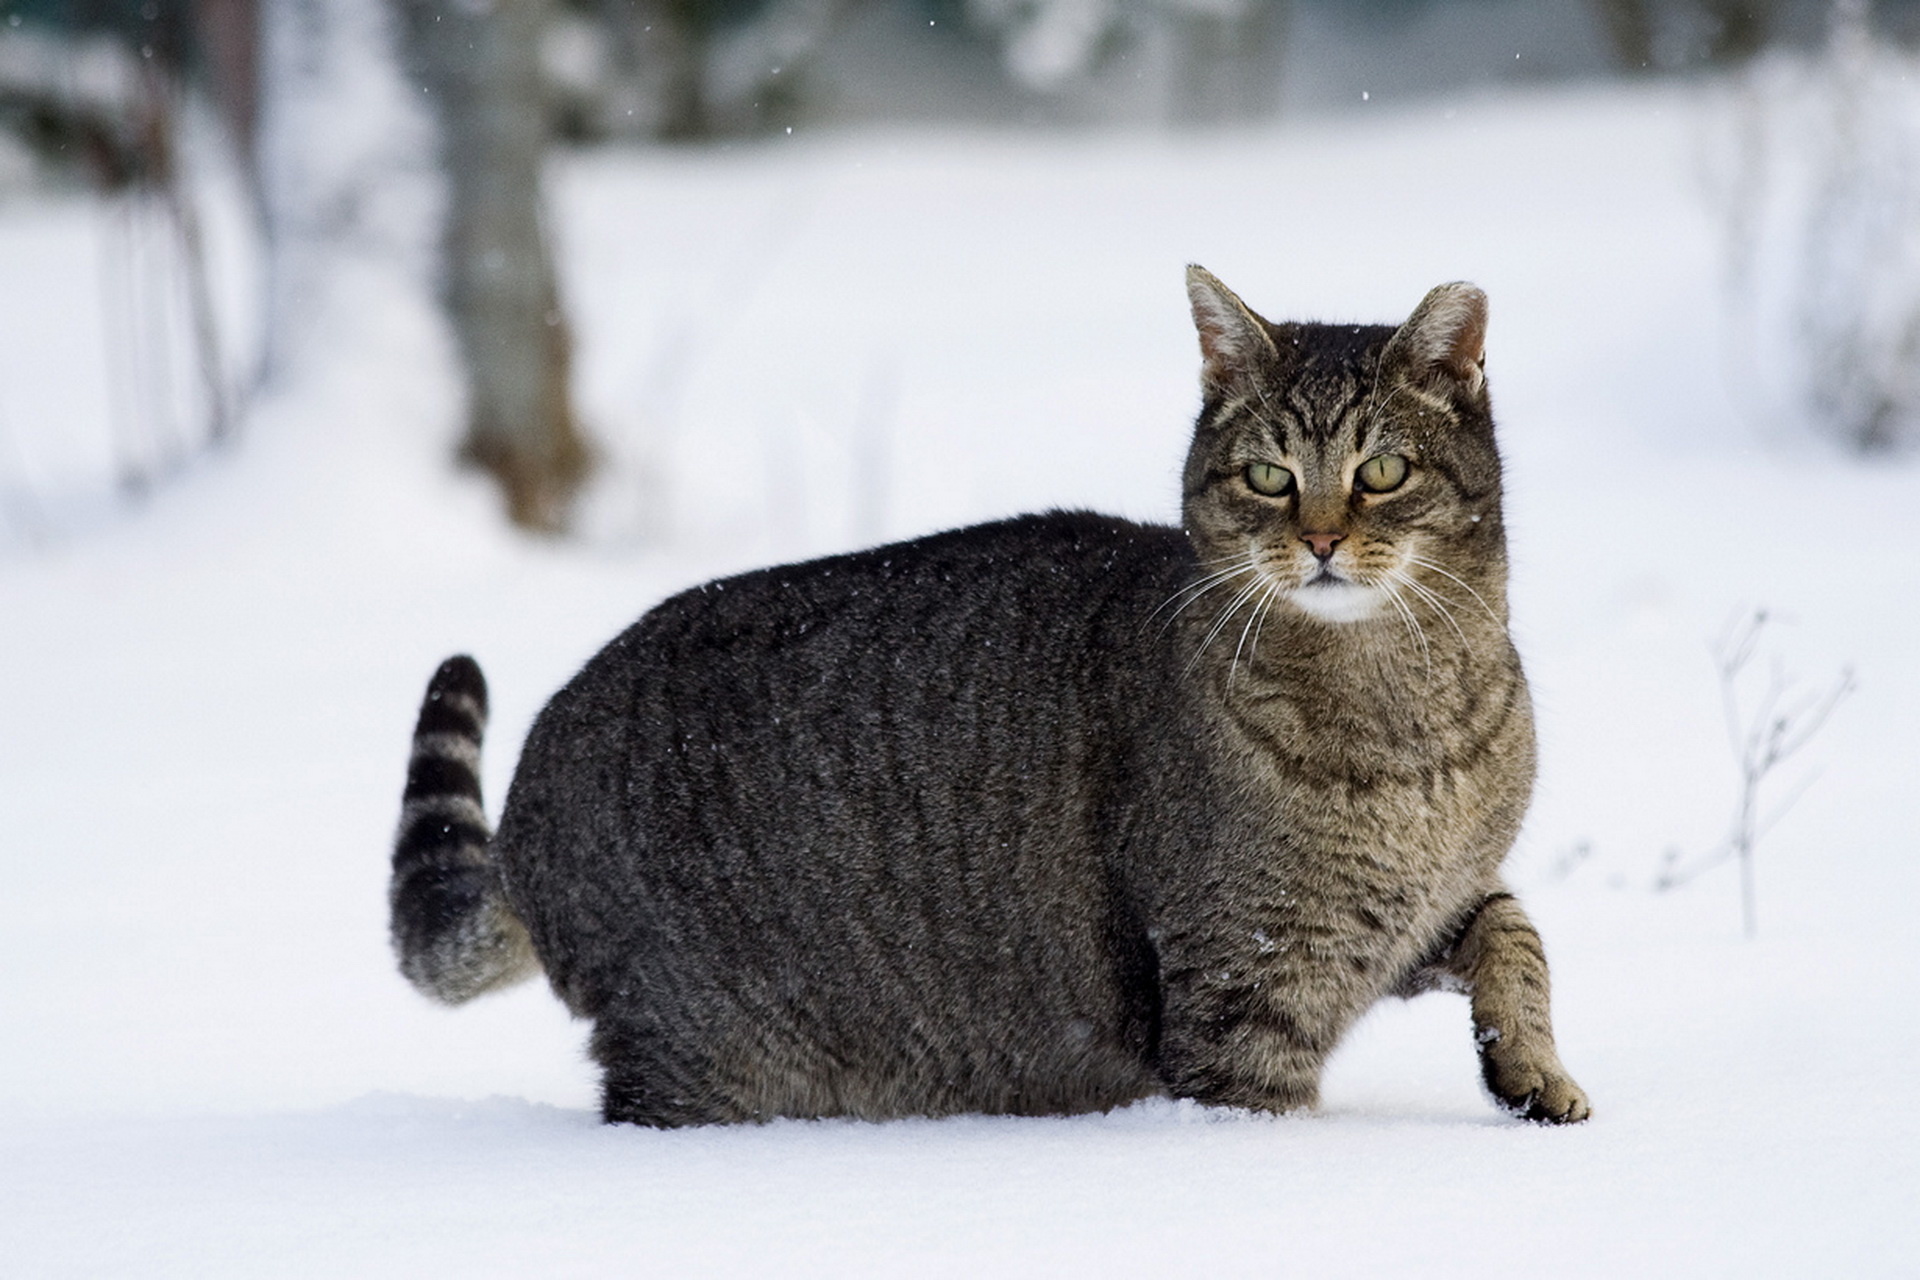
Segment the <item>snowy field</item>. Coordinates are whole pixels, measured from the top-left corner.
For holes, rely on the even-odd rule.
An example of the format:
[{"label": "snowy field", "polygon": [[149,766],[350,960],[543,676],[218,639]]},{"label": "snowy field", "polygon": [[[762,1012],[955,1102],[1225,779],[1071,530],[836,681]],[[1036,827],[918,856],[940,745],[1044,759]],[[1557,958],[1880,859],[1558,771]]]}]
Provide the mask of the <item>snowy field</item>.
[{"label": "snowy field", "polygon": [[[1920,1273],[1920,1114],[1908,1099],[1920,1050],[1920,850],[1911,816],[1920,707],[1920,472],[1848,461],[1728,391],[1716,231],[1700,174],[1715,99],[1705,90],[1644,89],[1466,101],[1232,134],[1084,139],[867,131],[698,152],[573,158],[554,173],[555,225],[578,342],[581,407],[610,459],[581,544],[544,545],[506,532],[486,486],[445,466],[459,423],[447,340],[402,256],[347,252],[307,302],[303,347],[232,453],[201,464],[144,503],[0,551],[0,1252],[9,1275],[1463,1275],[1864,1276]],[[619,627],[667,593],[719,573],[1054,504],[1169,519],[1196,394],[1196,353],[1180,281],[1200,261],[1272,318],[1400,320],[1433,283],[1465,277],[1492,296],[1489,370],[1508,463],[1516,634],[1534,682],[1543,742],[1538,797],[1510,870],[1552,956],[1561,1055],[1596,1104],[1590,1125],[1548,1132],[1501,1117],[1480,1096],[1464,1000],[1443,994],[1379,1009],[1339,1052],[1318,1114],[1271,1120],[1159,1102],[1083,1119],[814,1124],[664,1133],[599,1127],[583,1032],[537,984],[452,1012],[430,1006],[395,974],[385,943],[386,858],[418,694],[441,656],[476,653],[496,691],[486,779],[495,804],[540,702]],[[1807,786],[1758,851],[1759,937],[1745,941],[1732,866],[1656,893],[1667,849],[1702,855],[1722,836],[1737,793],[1709,644],[1743,608],[1776,613],[1763,657],[1816,691],[1851,662],[1860,686],[1771,794]],[[55,285],[18,237],[47,234],[45,211],[0,210],[1,314]],[[40,403],[73,369],[21,356],[25,333],[0,350],[6,404]]]}]

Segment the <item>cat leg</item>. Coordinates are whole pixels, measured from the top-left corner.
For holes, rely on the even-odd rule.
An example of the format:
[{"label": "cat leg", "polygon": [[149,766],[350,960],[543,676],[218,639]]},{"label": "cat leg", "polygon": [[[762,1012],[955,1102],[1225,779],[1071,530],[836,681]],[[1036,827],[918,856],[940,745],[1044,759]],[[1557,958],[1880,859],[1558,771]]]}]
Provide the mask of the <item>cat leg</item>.
[{"label": "cat leg", "polygon": [[1446,954],[1432,965],[1426,982],[1418,973],[1406,984],[1412,991],[1433,985],[1461,985],[1469,995],[1483,1078],[1490,1093],[1506,1110],[1528,1120],[1545,1123],[1579,1123],[1591,1115],[1589,1100],[1558,1060],[1550,1023],[1548,970],[1540,938],[1516,899],[1501,891],[1482,902]]},{"label": "cat leg", "polygon": [[1272,1112],[1310,1109],[1318,1105],[1320,1076],[1327,1056],[1338,1039],[1338,1026],[1316,1031],[1317,1022],[1303,1009],[1283,1008],[1257,987],[1224,988],[1202,984],[1199,990],[1182,993],[1175,984],[1167,990],[1166,1025],[1160,1050],[1160,1065],[1169,1093],[1206,1104]]},{"label": "cat leg", "polygon": [[602,1066],[601,1103],[602,1121],[665,1128],[728,1122],[743,1119],[715,1105],[703,1077],[702,1063],[691,1054],[671,1052],[658,1029],[637,1027],[604,1017],[596,1023],[590,1042],[591,1054]]}]

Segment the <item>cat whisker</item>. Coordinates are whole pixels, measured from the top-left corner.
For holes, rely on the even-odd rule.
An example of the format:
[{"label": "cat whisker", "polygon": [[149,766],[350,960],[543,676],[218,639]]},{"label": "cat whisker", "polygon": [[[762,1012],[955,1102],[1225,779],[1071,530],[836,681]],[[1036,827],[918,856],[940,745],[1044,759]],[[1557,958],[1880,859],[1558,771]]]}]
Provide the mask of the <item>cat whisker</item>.
[{"label": "cat whisker", "polygon": [[1254,554],[1250,551],[1242,555],[1213,561],[1206,563],[1224,565],[1228,567],[1209,572],[1179,588],[1154,611],[1164,608],[1184,593],[1231,576],[1255,565]]},{"label": "cat whisker", "polygon": [[1173,610],[1162,627],[1162,633],[1186,609],[1205,595],[1235,578],[1258,569],[1251,551],[1242,559],[1234,562],[1235,567],[1211,573],[1178,589],[1142,620],[1142,629],[1154,618],[1183,595],[1189,596]]},{"label": "cat whisker", "polygon": [[1399,614],[1411,638],[1415,639],[1421,649],[1424,665],[1429,678],[1432,674],[1430,649],[1424,633],[1412,611],[1392,585],[1383,584],[1383,593]]},{"label": "cat whisker", "polygon": [[1442,575],[1460,586],[1469,593],[1493,622],[1500,627],[1505,625],[1503,621],[1472,586],[1440,565],[1425,558],[1409,554],[1406,558],[1409,563]]},{"label": "cat whisker", "polygon": [[1403,571],[1395,569],[1391,575],[1437,613],[1455,632],[1463,647],[1468,646],[1468,641],[1450,609],[1446,607],[1445,598],[1421,584]]},{"label": "cat whisker", "polygon": [[1258,625],[1276,596],[1276,586],[1269,580],[1263,584],[1265,589],[1259,602],[1255,607],[1241,633],[1229,670],[1228,684],[1229,689],[1242,651],[1246,646],[1250,630],[1254,638],[1254,649],[1247,649],[1248,664],[1251,671],[1258,638]]},{"label": "cat whisker", "polygon": [[1191,670],[1205,651],[1214,641],[1241,606],[1262,588],[1264,578],[1241,589],[1218,617],[1209,631],[1196,648],[1194,653],[1183,670],[1183,674]]},{"label": "cat whisker", "polygon": [[1426,584],[1420,584],[1421,589],[1430,600],[1434,603],[1436,608],[1444,607],[1451,616],[1458,617],[1454,611],[1465,607],[1460,601]]},{"label": "cat whisker", "polygon": [[1203,650],[1215,640],[1247,601],[1253,598],[1261,589],[1263,585],[1262,579],[1248,584],[1240,590],[1218,616],[1199,647]]},{"label": "cat whisker", "polygon": [[1260,634],[1266,616],[1270,615],[1274,606],[1280,599],[1281,593],[1277,584],[1270,583],[1269,588],[1258,613],[1251,647],[1249,651],[1249,667],[1257,650]]},{"label": "cat whisker", "polygon": [[1229,585],[1233,579],[1239,577],[1240,573],[1225,576],[1195,593],[1173,610],[1162,624],[1159,634],[1164,634],[1173,624],[1183,612],[1206,595],[1220,587]]}]

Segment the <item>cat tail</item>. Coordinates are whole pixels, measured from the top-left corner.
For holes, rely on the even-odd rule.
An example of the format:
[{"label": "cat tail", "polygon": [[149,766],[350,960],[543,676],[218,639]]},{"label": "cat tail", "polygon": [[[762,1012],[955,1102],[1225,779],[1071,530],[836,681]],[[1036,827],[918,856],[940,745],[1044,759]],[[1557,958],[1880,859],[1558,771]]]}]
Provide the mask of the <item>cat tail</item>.
[{"label": "cat tail", "polygon": [[417,720],[393,856],[389,896],[391,937],[401,971],[422,993],[452,1005],[531,976],[540,970],[526,928],[509,905],[489,848],[492,836],[483,810],[479,773],[480,753],[488,711],[487,685],[476,661],[464,655],[448,658],[431,679]]}]

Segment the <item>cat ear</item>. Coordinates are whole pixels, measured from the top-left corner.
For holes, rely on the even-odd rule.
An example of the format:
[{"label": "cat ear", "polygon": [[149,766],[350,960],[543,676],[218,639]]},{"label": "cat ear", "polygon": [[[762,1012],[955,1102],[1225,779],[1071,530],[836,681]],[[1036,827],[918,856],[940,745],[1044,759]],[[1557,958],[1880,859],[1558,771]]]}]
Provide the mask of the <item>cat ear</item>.
[{"label": "cat ear", "polygon": [[1485,341],[1488,303],[1484,292],[1470,283],[1456,282],[1441,285],[1430,291],[1389,342],[1382,361],[1400,364],[1411,378],[1421,381],[1434,374],[1444,374],[1470,394],[1479,392],[1484,382]]},{"label": "cat ear", "polygon": [[1265,323],[1219,280],[1199,265],[1188,265],[1186,283],[1203,358],[1202,381],[1206,384],[1223,384],[1252,367],[1260,358],[1278,353]]}]

